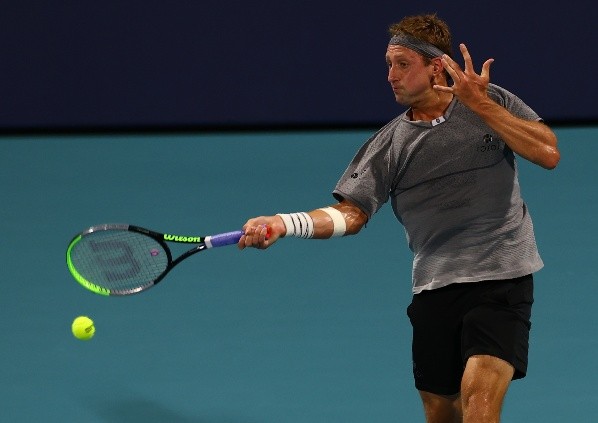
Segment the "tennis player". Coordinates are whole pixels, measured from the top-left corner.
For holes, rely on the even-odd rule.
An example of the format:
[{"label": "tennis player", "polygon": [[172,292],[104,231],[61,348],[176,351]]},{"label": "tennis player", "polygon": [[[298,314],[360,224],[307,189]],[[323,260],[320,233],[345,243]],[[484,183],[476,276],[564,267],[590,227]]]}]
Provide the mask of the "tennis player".
[{"label": "tennis player", "polygon": [[[406,231],[409,246],[413,252],[413,299],[407,310],[413,329],[412,351],[415,386],[421,394],[427,423],[499,423],[502,403],[511,381],[526,376],[531,311],[533,300],[533,274],[544,266],[536,245],[530,213],[520,194],[516,161],[518,156],[549,170],[556,167],[560,157],[554,133],[527,104],[505,89],[490,83],[491,59],[485,61],[479,74],[474,70],[471,57],[465,44],[459,46],[464,62],[463,68],[451,58],[451,35],[448,25],[434,14],[407,17],[390,27],[390,39],[387,47],[388,81],[397,102],[409,108],[374,134],[357,153],[333,191],[336,204],[307,212],[286,213],[249,219],[244,226],[246,234],[239,242],[239,247],[268,248],[281,237],[324,238],[357,234],[371,217],[390,199],[395,215]],[[266,226],[271,227],[271,236],[266,240]]]}]

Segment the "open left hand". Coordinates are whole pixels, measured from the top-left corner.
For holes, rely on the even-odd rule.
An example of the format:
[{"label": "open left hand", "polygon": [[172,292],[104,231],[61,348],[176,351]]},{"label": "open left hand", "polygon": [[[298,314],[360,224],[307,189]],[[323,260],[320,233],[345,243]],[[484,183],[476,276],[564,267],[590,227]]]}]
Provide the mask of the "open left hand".
[{"label": "open left hand", "polygon": [[490,66],[495,59],[488,59],[483,63],[481,72],[478,76],[474,69],[471,57],[465,44],[460,44],[460,50],[464,59],[464,70],[452,59],[447,55],[442,55],[442,62],[446,70],[453,80],[453,85],[449,87],[438,85],[434,85],[434,90],[451,93],[455,96],[468,107],[475,110],[476,106],[488,99],[487,90],[490,79]]}]

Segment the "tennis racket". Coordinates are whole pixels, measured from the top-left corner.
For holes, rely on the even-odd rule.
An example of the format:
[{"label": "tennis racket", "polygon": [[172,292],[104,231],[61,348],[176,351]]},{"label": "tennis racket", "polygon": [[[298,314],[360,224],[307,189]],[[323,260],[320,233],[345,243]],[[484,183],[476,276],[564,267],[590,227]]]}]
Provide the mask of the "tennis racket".
[{"label": "tennis racket", "polygon": [[[104,224],[88,228],[73,238],[67,248],[66,257],[68,269],[77,282],[87,289],[97,294],[108,296],[122,296],[134,294],[144,291],[156,285],[178,264],[185,259],[199,252],[212,248],[236,244],[244,234],[243,230],[202,237],[196,236],[181,236],[155,232],[138,226],[122,224]],[[174,259],[167,243],[195,244],[192,248]]]}]

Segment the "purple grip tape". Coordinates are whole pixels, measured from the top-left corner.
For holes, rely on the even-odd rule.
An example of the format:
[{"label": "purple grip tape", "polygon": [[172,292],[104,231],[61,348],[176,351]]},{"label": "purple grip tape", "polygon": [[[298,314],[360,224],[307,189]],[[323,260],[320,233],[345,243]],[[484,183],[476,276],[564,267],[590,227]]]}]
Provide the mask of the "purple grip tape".
[{"label": "purple grip tape", "polygon": [[242,231],[233,231],[235,232],[220,233],[222,234],[212,235],[210,240],[213,247],[219,247],[229,245],[236,244],[245,233]]}]

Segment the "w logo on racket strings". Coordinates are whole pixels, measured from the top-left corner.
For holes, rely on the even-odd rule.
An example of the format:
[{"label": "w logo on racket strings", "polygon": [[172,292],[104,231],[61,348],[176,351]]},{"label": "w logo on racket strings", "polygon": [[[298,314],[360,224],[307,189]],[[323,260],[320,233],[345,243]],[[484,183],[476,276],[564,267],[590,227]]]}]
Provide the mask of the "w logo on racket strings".
[{"label": "w logo on racket strings", "polygon": [[177,236],[179,235],[164,234],[164,240],[166,241],[170,241],[188,243],[201,243],[203,238],[199,237],[179,236]]},{"label": "w logo on racket strings", "polygon": [[94,257],[99,270],[101,270],[107,281],[114,282],[124,280],[135,276],[139,274],[142,267],[138,260],[135,258],[133,249],[126,242],[118,240],[105,240],[103,241],[91,241],[89,245],[94,253],[98,253]]}]

